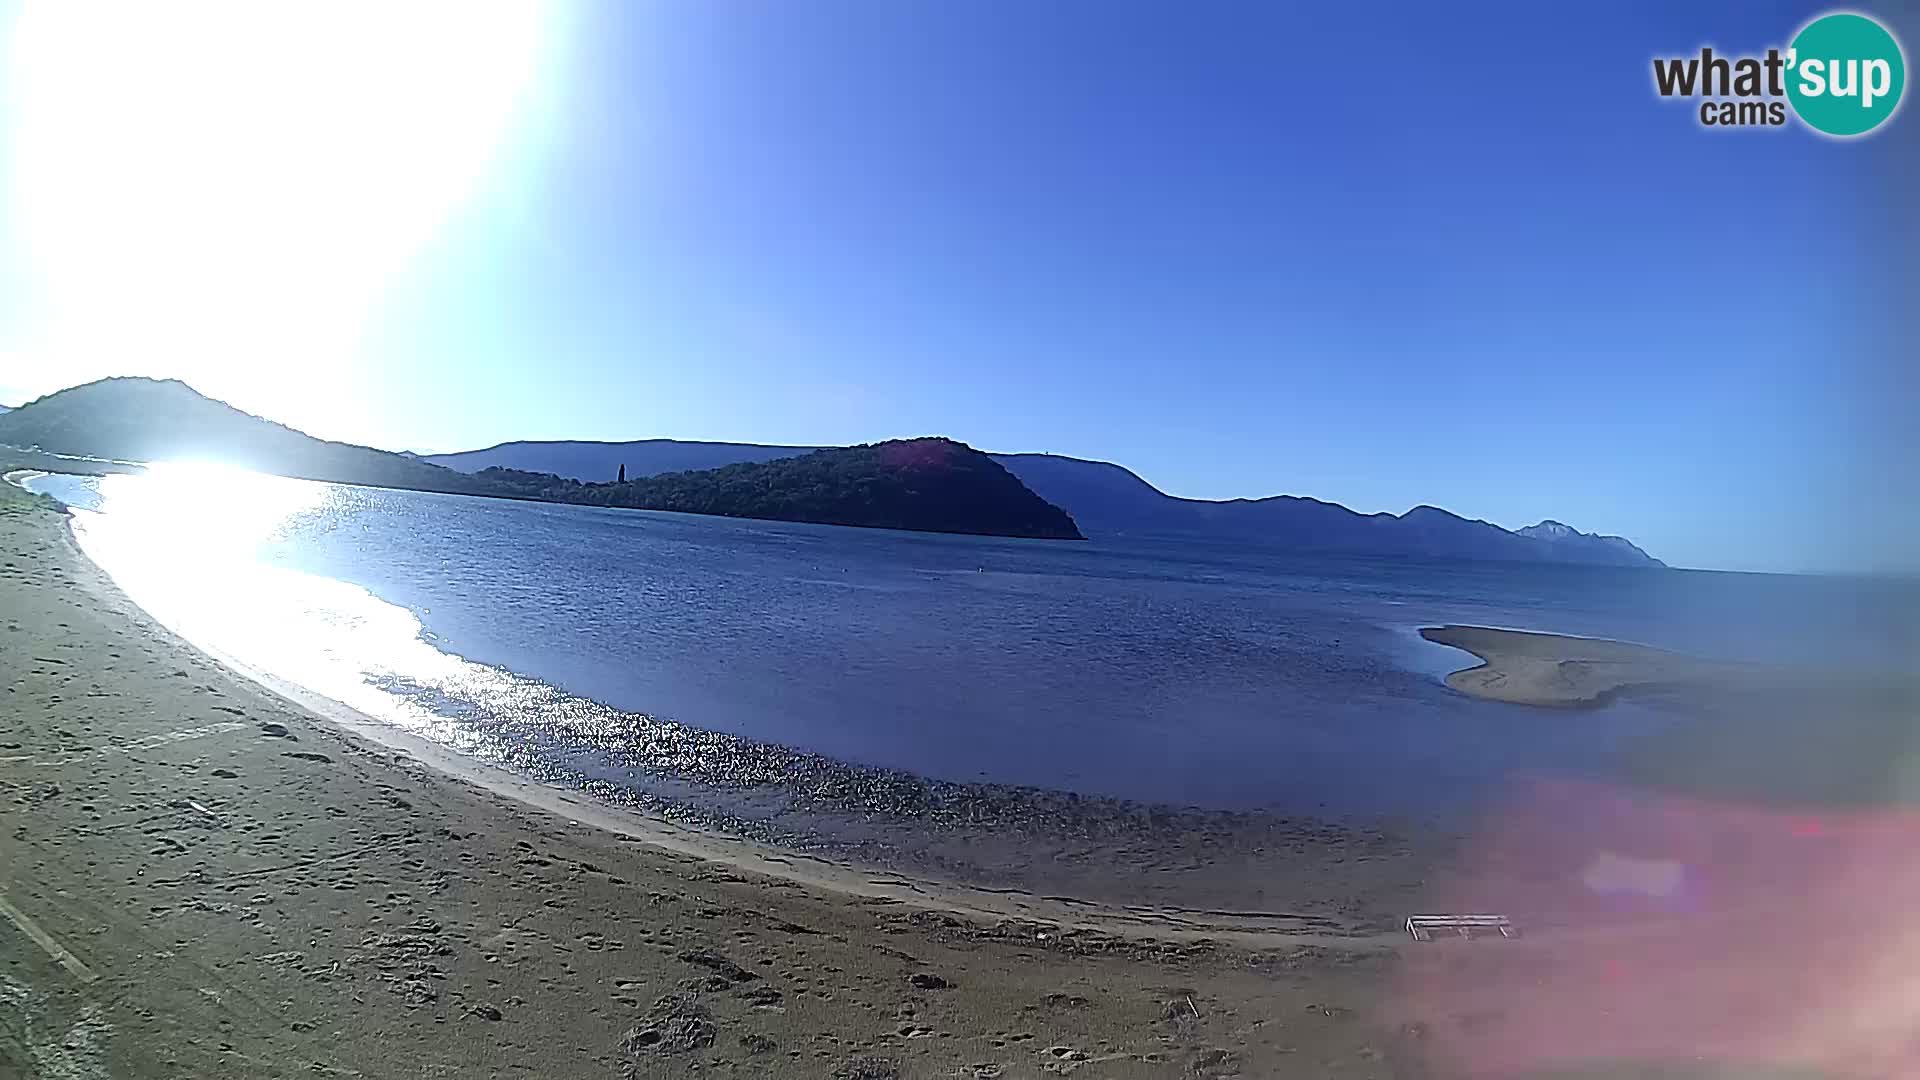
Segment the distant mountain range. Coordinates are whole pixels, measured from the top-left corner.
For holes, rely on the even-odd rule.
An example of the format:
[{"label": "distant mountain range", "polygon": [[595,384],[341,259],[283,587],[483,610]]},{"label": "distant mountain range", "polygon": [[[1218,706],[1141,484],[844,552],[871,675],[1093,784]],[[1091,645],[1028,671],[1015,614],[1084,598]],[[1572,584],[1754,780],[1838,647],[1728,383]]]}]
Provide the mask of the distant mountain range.
[{"label": "distant mountain range", "polygon": [[[1567,562],[1656,567],[1665,565],[1622,537],[1580,532],[1551,519],[1515,532],[1427,505],[1399,514],[1362,514],[1335,503],[1295,496],[1219,501],[1185,499],[1165,494],[1125,467],[1109,463],[1049,454],[992,454],[993,458],[1042,498],[1065,510],[1088,536],[1183,536],[1304,549],[1414,555],[1425,557]],[[747,462],[766,462],[813,452],[815,447],[651,439],[631,442],[544,441],[507,443],[481,450],[421,457],[425,461],[473,473],[489,467],[542,471],[584,481],[612,479],[623,467],[628,478]]]},{"label": "distant mountain range", "polygon": [[205,459],[287,476],[417,490],[879,527],[1037,537],[1165,536],[1254,544],[1276,548],[1425,557],[1663,566],[1623,537],[1584,533],[1551,519],[1515,532],[1427,505],[1399,514],[1361,514],[1335,503],[1293,496],[1217,501],[1171,497],[1119,465],[1048,454],[985,454],[950,439],[924,439],[842,448],[651,440],[632,442],[516,442],[465,453],[421,456],[321,440],[206,398],[179,381],[119,377],[64,390],[0,414],[0,444],[66,454],[139,461]]}]

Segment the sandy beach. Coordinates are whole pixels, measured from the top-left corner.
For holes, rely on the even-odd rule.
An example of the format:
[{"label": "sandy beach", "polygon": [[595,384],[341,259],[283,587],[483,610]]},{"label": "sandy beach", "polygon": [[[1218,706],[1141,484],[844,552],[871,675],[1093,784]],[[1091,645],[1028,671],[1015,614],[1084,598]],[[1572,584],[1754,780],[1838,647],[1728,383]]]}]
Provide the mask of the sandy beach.
[{"label": "sandy beach", "polygon": [[776,874],[768,851],[747,851],[679,830],[597,820],[587,804],[539,806],[445,774],[416,755],[303,709],[187,647],[131,604],[74,548],[63,517],[7,488],[0,523],[0,669],[7,673],[0,771],[8,827],[0,842],[0,1076],[751,1076],[891,1077],[1159,1076],[1388,1075],[1406,1035],[1379,1007],[1400,943],[1328,910],[1289,926],[1233,926],[1231,915],[1172,925],[1147,912],[1112,925],[1070,915],[1068,901],[925,894],[923,886],[829,864]]}]

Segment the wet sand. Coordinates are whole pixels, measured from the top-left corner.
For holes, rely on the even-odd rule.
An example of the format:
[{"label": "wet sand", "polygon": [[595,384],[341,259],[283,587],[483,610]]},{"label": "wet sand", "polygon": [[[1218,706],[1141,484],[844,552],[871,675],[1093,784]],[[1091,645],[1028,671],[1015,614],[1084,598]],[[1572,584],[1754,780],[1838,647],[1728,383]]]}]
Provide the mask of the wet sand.
[{"label": "wet sand", "polygon": [[[886,875],[604,807],[585,797],[458,771],[459,763],[289,701],[188,647],[133,606],[73,546],[63,515],[0,488],[0,669],[5,678],[0,783],[8,823],[0,847],[0,1076],[683,1076],[955,1077],[1152,1076],[1391,1075],[1416,1036],[1381,1008],[1402,944],[1378,922],[1395,903],[1309,901],[1283,917],[1117,908]],[[1303,846],[1292,861],[1303,885],[1340,858]]]},{"label": "wet sand", "polygon": [[1621,692],[1632,688],[1708,686],[1752,678],[1752,672],[1740,666],[1697,659],[1638,644],[1601,639],[1463,625],[1422,628],[1419,634],[1428,641],[1463,650],[1480,659],[1481,664],[1449,674],[1445,681],[1452,689],[1488,700],[1551,707],[1588,707],[1602,705]]}]

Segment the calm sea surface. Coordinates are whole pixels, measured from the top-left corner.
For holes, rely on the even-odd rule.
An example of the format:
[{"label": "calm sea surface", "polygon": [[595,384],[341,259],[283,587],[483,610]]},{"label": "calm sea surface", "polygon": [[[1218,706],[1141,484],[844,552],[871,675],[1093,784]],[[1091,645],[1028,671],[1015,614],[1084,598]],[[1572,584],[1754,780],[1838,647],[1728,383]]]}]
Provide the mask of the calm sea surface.
[{"label": "calm sea surface", "polygon": [[1715,656],[1895,664],[1912,650],[1913,595],[1876,582],[1671,571],[1316,557],[1276,550],[1143,539],[1073,543],[939,536],[511,502],[372,489],[164,467],[143,477],[42,477],[29,484],[75,506],[82,545],[143,606],[189,639],[385,720],[519,767],[544,759],[619,784],[701,799],[699,742],[675,750],[686,769],[621,756],[633,712],[776,747],[942,780],[1020,785],[1180,806],[1367,815],[1446,813],[1519,770],[1599,771],[1632,743],[1674,721],[1653,704],[1621,703],[1599,712],[1562,713],[1474,701],[1447,690],[1440,677],[1473,659],[1417,639],[1417,626],[1462,622],[1622,638]]}]

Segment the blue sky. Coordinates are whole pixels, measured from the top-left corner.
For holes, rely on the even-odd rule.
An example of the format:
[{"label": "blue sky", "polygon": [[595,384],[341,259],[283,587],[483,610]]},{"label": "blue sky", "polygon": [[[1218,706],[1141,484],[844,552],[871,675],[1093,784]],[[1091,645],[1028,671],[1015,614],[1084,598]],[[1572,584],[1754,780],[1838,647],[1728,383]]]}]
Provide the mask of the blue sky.
[{"label": "blue sky", "polygon": [[[362,124],[300,126],[267,116],[198,134],[227,174],[251,176],[250,130],[285,130],[362,194],[326,219],[337,181],[252,208],[243,232],[175,149],[185,220],[234,234],[198,264],[199,231],[144,234],[115,295],[44,282],[49,241],[0,244],[0,402],[108,373],[167,375],[317,434],[395,448],[458,450],[516,438],[692,438],[825,444],[941,432],[992,450],[1041,450],[1120,461],[1171,493],[1205,498],[1305,493],[1373,512],[1432,503],[1515,527],[1546,517],[1627,535],[1673,563],[1764,570],[1886,565],[1898,548],[1832,535],[1822,516],[1871,516],[1890,496],[1859,468],[1884,410],[1904,205],[1893,177],[1912,162],[1913,117],[1855,144],[1825,141],[1801,129],[1713,132],[1651,90],[1651,56],[1781,46],[1818,5],[1483,6],[1064,3],[703,2],[552,8],[496,132],[445,139],[432,111],[376,146],[358,142],[438,61],[402,66]],[[113,322],[116,295],[154,295],[170,297],[151,324],[63,351],[76,310]],[[172,218],[131,156],[90,196]],[[30,227],[22,167],[3,166],[14,239]],[[201,324],[240,308],[265,314],[203,349]],[[388,204],[380,178],[441,177]],[[14,95],[14,161],[24,110],[57,94]],[[326,246],[325,276],[312,276],[300,244]],[[120,261],[114,232],[89,257]],[[405,243],[360,256],[422,219]],[[487,47],[512,48],[525,28],[507,28]]]}]

